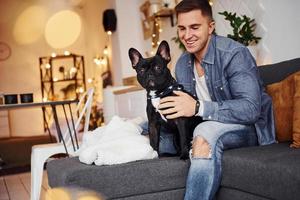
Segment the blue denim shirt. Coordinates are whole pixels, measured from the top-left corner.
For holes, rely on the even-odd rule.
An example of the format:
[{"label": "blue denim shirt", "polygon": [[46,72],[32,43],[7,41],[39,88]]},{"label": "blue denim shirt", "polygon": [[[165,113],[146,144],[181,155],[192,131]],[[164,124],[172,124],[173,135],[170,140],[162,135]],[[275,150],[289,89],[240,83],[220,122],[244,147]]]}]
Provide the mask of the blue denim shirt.
[{"label": "blue denim shirt", "polygon": [[[255,61],[247,48],[239,43],[227,38],[220,36],[212,35],[207,52],[201,64],[205,72],[205,78],[209,93],[211,97],[212,101],[203,101],[204,108],[203,119],[217,121],[225,123],[233,123],[249,125],[254,124],[255,126],[259,144],[263,145],[270,144],[275,142],[275,133],[273,112],[271,99],[264,90]],[[176,64],[175,71],[177,81],[184,86],[186,90],[196,97],[195,83],[196,85],[193,69],[194,55],[186,52],[181,55]]]}]

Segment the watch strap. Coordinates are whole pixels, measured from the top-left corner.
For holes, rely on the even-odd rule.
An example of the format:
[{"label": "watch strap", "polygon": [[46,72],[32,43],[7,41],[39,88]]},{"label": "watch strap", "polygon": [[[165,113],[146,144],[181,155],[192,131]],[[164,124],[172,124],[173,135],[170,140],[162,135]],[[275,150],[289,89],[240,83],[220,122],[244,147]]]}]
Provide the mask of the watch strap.
[{"label": "watch strap", "polygon": [[196,116],[199,111],[200,105],[200,101],[198,100],[196,100],[195,110],[195,114]]}]

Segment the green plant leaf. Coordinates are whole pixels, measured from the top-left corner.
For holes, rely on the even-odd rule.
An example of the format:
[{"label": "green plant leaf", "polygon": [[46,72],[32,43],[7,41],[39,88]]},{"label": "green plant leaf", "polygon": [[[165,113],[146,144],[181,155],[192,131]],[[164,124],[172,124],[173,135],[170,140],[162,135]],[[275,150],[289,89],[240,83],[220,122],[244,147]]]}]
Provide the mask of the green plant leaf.
[{"label": "green plant leaf", "polygon": [[222,11],[224,12],[219,12],[219,14],[224,16],[224,19],[230,22],[230,26],[232,27],[233,34],[228,34],[227,37],[228,37],[243,44],[247,46],[254,43],[257,44],[261,38],[254,35],[255,29],[256,27],[255,20],[245,15],[240,16],[242,17],[237,16],[237,13],[228,12],[226,11]]}]

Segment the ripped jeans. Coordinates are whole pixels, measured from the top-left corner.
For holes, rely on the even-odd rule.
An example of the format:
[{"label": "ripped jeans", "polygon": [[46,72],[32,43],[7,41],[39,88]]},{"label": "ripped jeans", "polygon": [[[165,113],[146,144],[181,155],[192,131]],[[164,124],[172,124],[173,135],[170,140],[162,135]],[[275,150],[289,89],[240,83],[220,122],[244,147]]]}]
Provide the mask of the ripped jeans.
[{"label": "ripped jeans", "polygon": [[203,138],[208,144],[210,148],[210,154],[206,157],[190,157],[191,163],[188,175],[186,186],[185,200],[209,200],[213,199],[218,189],[221,182],[221,176],[222,168],[221,166],[223,151],[229,149],[248,146],[252,146],[257,145],[257,138],[254,126],[250,126],[237,124],[227,124],[214,121],[206,121],[201,123],[195,128],[194,133],[194,138],[199,136]]},{"label": "ripped jeans", "polygon": [[[186,190],[184,200],[209,200],[213,199],[219,187],[221,180],[222,167],[221,166],[223,151],[229,149],[257,145],[257,138],[254,126],[252,125],[228,124],[212,121],[206,121],[199,124],[194,131],[194,138],[200,136],[208,143],[210,150],[209,156],[197,157],[190,157],[191,163],[186,184]],[[176,153],[173,143],[173,135],[162,130],[161,132],[159,149],[160,153],[168,153],[172,154]],[[144,124],[144,129],[146,124]]]}]

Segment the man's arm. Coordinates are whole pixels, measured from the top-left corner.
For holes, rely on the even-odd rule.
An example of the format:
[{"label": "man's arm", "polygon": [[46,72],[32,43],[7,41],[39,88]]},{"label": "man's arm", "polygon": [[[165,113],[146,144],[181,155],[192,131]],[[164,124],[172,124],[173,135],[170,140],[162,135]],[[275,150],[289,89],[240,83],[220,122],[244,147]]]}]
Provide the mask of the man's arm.
[{"label": "man's arm", "polygon": [[[261,88],[256,65],[249,52],[246,48],[240,48],[233,56],[231,60],[226,67],[227,79],[229,90],[230,90],[231,98],[220,102],[212,101],[203,101],[201,106],[203,106],[203,114],[202,116],[204,120],[213,120],[228,123],[233,123],[250,124],[255,122],[260,115],[261,109]],[[168,118],[174,118],[182,116],[188,117],[195,115],[195,109],[196,101],[191,97],[186,94],[177,94],[180,96],[175,96],[162,99],[161,102],[160,108],[174,107],[163,111],[164,114],[175,113],[166,117]]]},{"label": "man's arm", "polygon": [[203,119],[220,121],[221,122],[229,123],[252,124],[256,122],[260,115],[261,111],[261,91],[262,87],[259,80],[258,71],[256,64],[248,49],[244,47],[239,47],[241,48],[237,48],[230,61],[227,65],[225,69],[227,76],[227,83],[231,96],[231,97],[223,101],[219,102],[210,102],[204,101],[203,103],[204,111],[203,115]]}]

